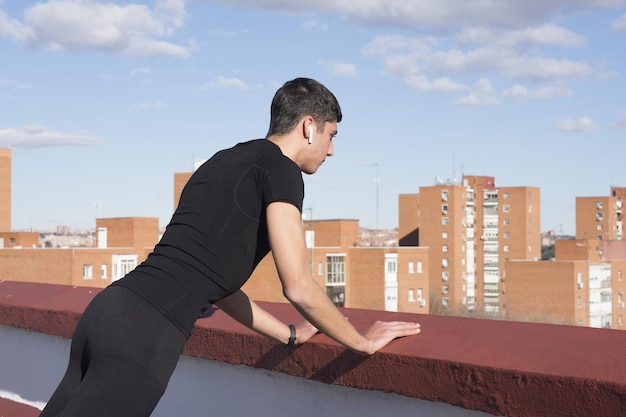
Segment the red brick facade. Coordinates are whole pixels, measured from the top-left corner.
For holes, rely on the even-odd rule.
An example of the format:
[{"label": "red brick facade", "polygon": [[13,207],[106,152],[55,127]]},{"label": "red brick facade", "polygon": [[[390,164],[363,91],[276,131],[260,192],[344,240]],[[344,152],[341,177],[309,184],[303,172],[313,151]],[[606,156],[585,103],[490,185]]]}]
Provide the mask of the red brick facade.
[{"label": "red brick facade", "polygon": [[0,149],[0,232],[9,232],[12,230],[11,225],[11,149]]}]

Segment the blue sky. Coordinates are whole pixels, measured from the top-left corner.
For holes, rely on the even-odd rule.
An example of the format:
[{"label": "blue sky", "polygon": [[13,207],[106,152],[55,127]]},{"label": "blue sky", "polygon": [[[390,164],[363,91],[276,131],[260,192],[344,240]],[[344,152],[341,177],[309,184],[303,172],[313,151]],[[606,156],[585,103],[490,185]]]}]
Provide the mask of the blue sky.
[{"label": "blue sky", "polygon": [[61,0],[47,1],[0,0],[0,147],[13,149],[13,229],[49,229],[59,225],[94,227],[96,217],[151,216],[166,224],[173,209],[173,173],[191,171],[194,161],[241,141],[265,136],[268,127],[269,104],[276,89],[286,81],[299,76],[312,77],[327,85],[338,97],[345,115],[335,142],[335,153],[314,176],[305,176],[307,213],[315,218],[357,218],[364,227],[396,228],[398,194],[415,193],[439,179],[461,178],[462,174],[495,176],[497,186],[531,186],[541,188],[541,229],[574,234],[576,196],[608,196],[611,186],[626,186],[626,52],[626,0],[509,0],[505,1],[397,0],[359,2],[344,0],[236,0],[192,1],[176,0],[121,2]]}]

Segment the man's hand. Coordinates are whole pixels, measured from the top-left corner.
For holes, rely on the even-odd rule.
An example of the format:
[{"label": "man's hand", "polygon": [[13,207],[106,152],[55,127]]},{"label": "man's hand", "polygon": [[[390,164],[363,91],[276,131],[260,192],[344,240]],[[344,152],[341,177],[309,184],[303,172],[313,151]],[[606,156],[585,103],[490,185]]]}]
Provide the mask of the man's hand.
[{"label": "man's hand", "polygon": [[369,347],[366,351],[358,353],[372,354],[379,350],[396,338],[414,335],[420,333],[421,329],[419,324],[417,323],[398,321],[393,321],[387,322],[377,321],[372,326],[365,330],[362,334],[369,342]]}]

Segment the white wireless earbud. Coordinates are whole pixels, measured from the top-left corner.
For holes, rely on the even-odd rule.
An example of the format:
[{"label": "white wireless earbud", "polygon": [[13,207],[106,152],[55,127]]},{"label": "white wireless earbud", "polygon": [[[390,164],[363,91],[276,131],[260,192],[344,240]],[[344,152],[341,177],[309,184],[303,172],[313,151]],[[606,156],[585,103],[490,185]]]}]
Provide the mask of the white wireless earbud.
[{"label": "white wireless earbud", "polygon": [[313,134],[313,129],[312,125],[309,125],[308,130],[308,143],[309,145],[312,144]]}]

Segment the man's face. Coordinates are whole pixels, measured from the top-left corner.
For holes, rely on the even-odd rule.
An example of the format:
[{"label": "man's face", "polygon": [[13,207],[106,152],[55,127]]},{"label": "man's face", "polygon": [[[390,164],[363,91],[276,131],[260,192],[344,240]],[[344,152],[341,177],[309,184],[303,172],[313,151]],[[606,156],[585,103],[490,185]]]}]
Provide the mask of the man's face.
[{"label": "man's face", "polygon": [[313,123],[313,134],[311,140],[311,144],[308,146],[309,150],[307,161],[302,170],[307,174],[314,174],[327,157],[333,156],[334,153],[333,138],[337,133],[337,122],[326,122],[324,125],[323,131],[319,131]]}]

